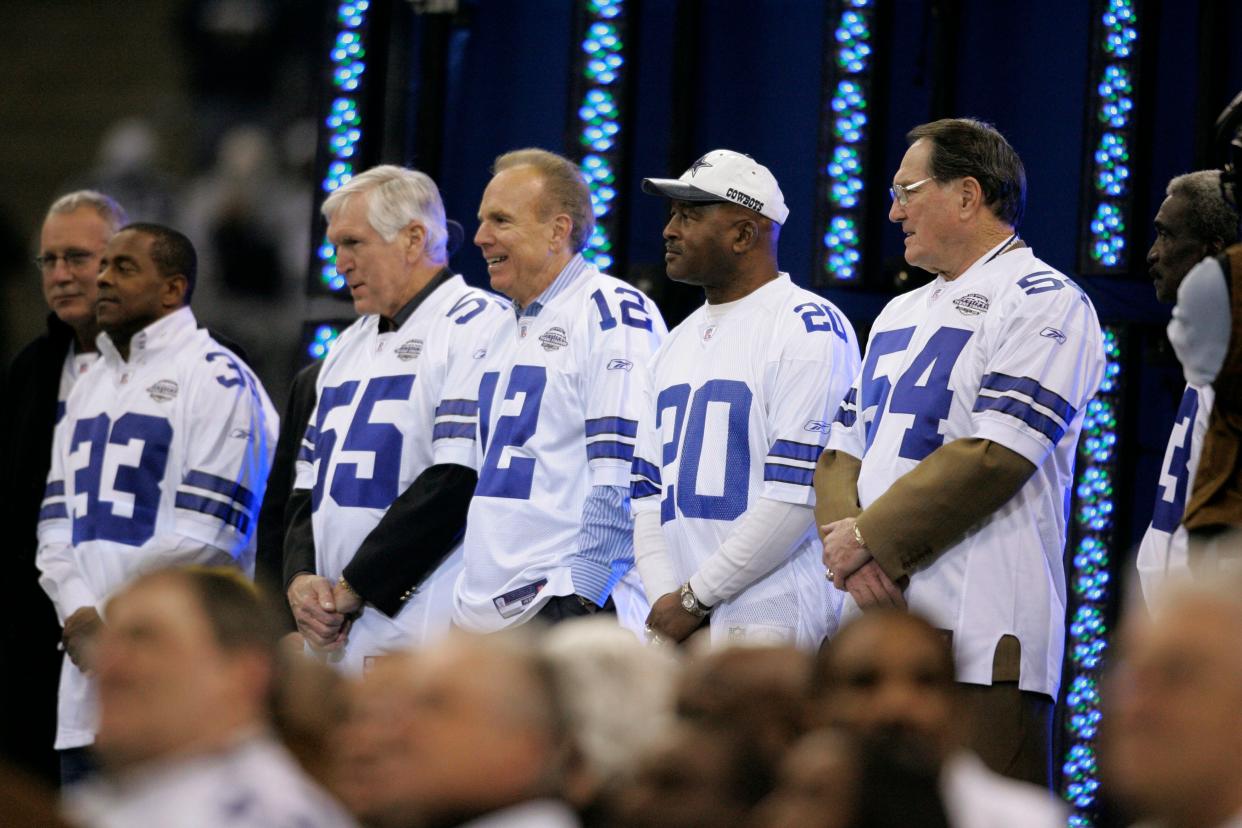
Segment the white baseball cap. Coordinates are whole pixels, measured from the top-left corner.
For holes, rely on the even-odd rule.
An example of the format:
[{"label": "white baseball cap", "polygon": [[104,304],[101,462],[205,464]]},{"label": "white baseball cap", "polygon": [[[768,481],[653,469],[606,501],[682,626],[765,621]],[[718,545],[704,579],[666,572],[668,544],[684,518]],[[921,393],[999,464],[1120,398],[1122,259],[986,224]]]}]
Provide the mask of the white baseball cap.
[{"label": "white baseball cap", "polygon": [[767,168],[746,155],[729,150],[720,149],[709,152],[701,157],[678,179],[645,178],[642,183],[643,192],[689,202],[705,202],[728,201],[753,210],[782,226],[789,214],[783,195],[775,178]]}]

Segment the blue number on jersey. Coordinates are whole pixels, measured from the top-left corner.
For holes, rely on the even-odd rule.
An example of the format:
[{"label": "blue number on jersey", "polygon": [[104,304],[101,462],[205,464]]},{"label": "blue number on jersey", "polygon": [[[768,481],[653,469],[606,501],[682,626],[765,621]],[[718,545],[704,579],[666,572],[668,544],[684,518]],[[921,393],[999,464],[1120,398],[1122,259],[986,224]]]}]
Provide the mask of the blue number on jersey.
[{"label": "blue number on jersey", "polygon": [[[685,415],[690,396],[691,388],[689,384],[684,383],[663,389],[657,397],[656,427],[659,433],[663,433],[665,411],[673,408],[673,432],[670,441],[664,444],[661,463],[665,468],[672,464],[676,458],[680,444]],[[679,486],[670,480],[665,486],[665,492],[661,504],[661,524],[665,523],[676,518],[676,490]]]},{"label": "blue number on jersey", "polygon": [[[1169,454],[1166,467],[1162,468],[1152,516],[1152,527],[1172,534],[1181,522],[1184,515],[1189,471],[1189,461],[1192,439],[1199,406],[1199,394],[1194,388],[1186,388],[1175,419],[1174,430],[1184,429],[1180,440]],[[1172,499],[1166,499],[1171,492]]]},{"label": "blue number on jersey", "polygon": [[329,412],[336,408],[348,405],[352,400],[360,385],[359,381],[348,381],[338,386],[322,388],[318,402],[316,417],[316,433],[315,456],[319,461],[316,480],[312,489],[312,511],[317,511],[323,495],[329,463],[337,438],[335,429],[325,430],[324,426]]},{"label": "blue number on jersey", "polygon": [[216,377],[216,381],[226,388],[246,385],[248,377],[235,358],[224,352],[217,351],[207,354],[205,359],[208,363],[224,360],[227,368],[233,373],[232,377]]},{"label": "blue number on jersey", "polygon": [[464,325],[471,319],[479,315],[485,308],[487,303],[484,298],[476,296],[472,297],[469,296],[458,301],[450,310],[445,317],[451,317],[468,306],[473,305],[472,309],[455,318],[455,323],[459,325]]},{"label": "blue number on jersey", "polygon": [[1060,290],[1068,285],[1065,281],[1056,277],[1054,271],[1039,271],[1025,276],[1018,280],[1017,285],[1022,288],[1027,295],[1036,295],[1047,292]]},{"label": "blue number on jersey", "polygon": [[[629,299],[625,299],[620,303],[621,313],[621,322],[627,326],[652,331],[652,323],[647,311],[644,296],[636,290],[626,287],[616,287],[614,292],[620,295],[633,297]],[[599,309],[601,317],[600,324],[601,330],[607,331],[617,326],[617,321],[608,305],[602,290],[598,289],[590,295]]]},{"label": "blue number on jersey", "polygon": [[[675,488],[670,485],[661,507],[661,522],[665,523],[677,517],[671,505],[675,499],[677,510],[685,517],[726,521],[734,520],[746,511],[749,494],[750,452],[748,423],[753,394],[744,382],[735,380],[709,380],[693,394],[685,424],[682,456]],[[722,493],[718,495],[701,494],[696,490],[705,438],[705,425],[710,402],[728,405],[727,432],[723,449],[725,461]],[[690,386],[683,384],[665,389],[658,397],[657,428],[666,408],[674,408],[675,417],[672,441],[664,446],[663,464],[666,468],[676,457],[678,439],[682,432],[682,419]],[[713,453],[721,448],[713,445]]]},{"label": "blue number on jersey", "polygon": [[[154,535],[161,496],[161,485],[165,473],[173,431],[168,419],[130,412],[121,416],[111,427],[109,417],[105,414],[76,422],[70,446],[71,453],[85,442],[90,444],[87,466],[75,471],[75,492],[86,495],[86,513],[75,514],[72,526],[72,542],[76,544],[95,539],[139,547]],[[128,446],[134,441],[141,441],[142,447],[137,466],[118,465],[110,490],[132,496],[131,516],[127,517],[115,513],[115,502],[103,498],[102,479],[108,445]]]},{"label": "blue number on jersey", "polygon": [[522,404],[519,413],[499,416],[489,440],[491,412],[499,374],[495,372],[485,372],[480,384],[479,399],[480,436],[485,455],[475,492],[476,496],[491,496],[525,500],[530,497],[536,460],[532,458],[510,455],[507,466],[501,467],[500,463],[506,448],[523,446],[535,434],[544,390],[546,385],[546,368],[542,366],[514,365],[503,400],[514,400],[522,394]]},{"label": "blue number on jersey", "polygon": [[[948,418],[954,393],[948,386],[952,370],[973,332],[965,329],[942,327],[934,333],[893,386],[887,376],[874,374],[881,356],[903,352],[908,347],[915,329],[911,327],[878,333],[873,336],[864,365],[860,413],[875,407],[875,416],[865,425],[866,449],[870,448],[886,409],[894,413],[913,414],[915,419],[903,436],[898,453],[899,457],[920,461],[944,443],[944,435],[939,432],[940,422]],[[887,401],[891,389],[892,401]]]},{"label": "blue number on jersey", "polygon": [[848,341],[848,337],[844,326],[837,313],[828,304],[803,303],[793,309],[795,313],[800,315],[805,326],[807,332],[826,331],[830,330],[838,336],[843,341]]},{"label": "blue number on jersey", "polygon": [[[408,401],[415,379],[413,374],[374,377],[369,382],[362,395],[343,443],[343,450],[351,452],[368,452],[373,454],[373,465],[370,477],[358,477],[358,464],[341,462],[336,465],[330,489],[331,495],[338,505],[345,507],[384,508],[390,505],[398,494],[404,436],[396,425],[386,422],[370,422],[375,404],[381,401],[392,400]],[[320,459],[321,467],[327,464],[328,457]]]}]

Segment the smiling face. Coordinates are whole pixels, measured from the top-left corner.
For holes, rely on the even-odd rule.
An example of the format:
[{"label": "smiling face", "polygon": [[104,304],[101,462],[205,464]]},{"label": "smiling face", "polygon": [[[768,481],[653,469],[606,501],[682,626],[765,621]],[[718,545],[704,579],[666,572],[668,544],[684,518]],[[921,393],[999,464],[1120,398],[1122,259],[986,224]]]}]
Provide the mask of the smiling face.
[{"label": "smiling face", "polygon": [[1209,253],[1209,246],[1204,240],[1197,238],[1191,230],[1189,219],[1189,206],[1184,196],[1175,194],[1167,197],[1162,204],[1154,220],[1156,238],[1147,256],[1150,275],[1155,287],[1157,298],[1162,303],[1172,304],[1176,301],[1178,288],[1190,269]]},{"label": "smiling face", "polygon": [[356,194],[346,200],[329,221],[327,236],[336,251],[336,271],[346,279],[356,311],[360,314],[378,314],[391,318],[414,296],[416,288],[411,265],[419,259],[425,239],[422,226],[415,222],[402,229],[392,241],[387,241],[371,226],[368,216],[368,194]]},{"label": "smiling face", "polygon": [[[900,224],[905,236],[905,260],[912,265],[934,273],[951,272],[957,264],[954,251],[958,226],[956,204],[956,189],[952,182],[944,183],[933,180],[923,184],[910,194],[906,206],[894,199],[889,212],[890,221]],[[931,176],[930,161],[933,144],[927,139],[919,139],[908,149],[893,179],[894,184],[909,186]]]},{"label": "smiling face", "polygon": [[491,287],[523,306],[528,305],[549,286],[572,256],[568,242],[572,221],[565,213],[556,213],[546,204],[545,183],[539,171],[527,164],[503,169],[493,177],[485,190],[478,213],[479,228],[473,239],[487,261]]},{"label": "smiling face", "polygon": [[54,213],[48,216],[42,228],[40,242],[40,258],[57,256],[53,265],[42,269],[42,289],[49,308],[64,322],[76,330],[94,325],[95,305],[101,257],[112,234],[108,223],[92,207],[81,207],[68,213]]}]

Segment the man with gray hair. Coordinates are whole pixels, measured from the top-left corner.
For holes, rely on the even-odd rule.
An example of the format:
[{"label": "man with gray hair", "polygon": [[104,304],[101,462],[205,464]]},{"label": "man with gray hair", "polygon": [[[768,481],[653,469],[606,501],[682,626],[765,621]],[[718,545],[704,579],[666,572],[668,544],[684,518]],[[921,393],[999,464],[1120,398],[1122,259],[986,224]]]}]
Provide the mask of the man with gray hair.
[{"label": "man with gray hair", "polygon": [[0,506],[12,545],[10,560],[16,567],[9,579],[12,603],[0,633],[0,674],[21,679],[5,681],[0,692],[0,708],[12,714],[0,718],[0,752],[26,769],[55,782],[58,776],[51,746],[55,725],[56,684],[61,660],[56,648],[61,630],[52,606],[39,586],[35,565],[36,529],[50,462],[53,430],[76,378],[97,359],[95,338],[99,331],[95,316],[96,283],[102,255],[110,238],[128,221],[125,212],[110,196],[84,189],[61,196],[50,207],[42,225],[39,252],[34,262],[41,275],[43,294],[49,308],[46,333],[27,345],[15,358],[4,379],[0,457]]},{"label": "man with gray hair", "polygon": [[285,573],[287,596],[299,629],[310,647],[347,671],[360,672],[370,658],[436,639],[450,627],[452,587],[462,564],[458,546],[475,481],[474,436],[482,332],[490,319],[507,312],[507,302],[468,285],[448,268],[446,217],[437,186],[425,173],[385,164],[357,175],[327,198],[322,207],[340,275],[344,276],[360,318],[337,338],[316,380],[316,401],[299,454],[294,489],[286,509]]},{"label": "man with gray hair", "polygon": [[[1183,522],[1188,496],[1192,491],[1215,400],[1213,381],[1188,380],[1175,417],[1162,464],[1151,519],[1135,560],[1144,596],[1150,604],[1171,580],[1190,578],[1189,536]],[[1167,195],[1154,220],[1156,236],[1147,258],[1158,301],[1168,304],[1177,301],[1179,288],[1193,267],[1206,258],[1216,256],[1238,239],[1238,213],[1224,200],[1219,170],[1203,170],[1174,177],[1168,184]]]}]

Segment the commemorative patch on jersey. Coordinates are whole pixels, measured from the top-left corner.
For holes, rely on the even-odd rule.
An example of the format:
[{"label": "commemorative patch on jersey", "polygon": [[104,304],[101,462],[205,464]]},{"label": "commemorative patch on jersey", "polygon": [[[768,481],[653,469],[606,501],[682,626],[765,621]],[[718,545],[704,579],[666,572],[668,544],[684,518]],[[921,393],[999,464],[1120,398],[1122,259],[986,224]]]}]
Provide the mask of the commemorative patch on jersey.
[{"label": "commemorative patch on jersey", "polygon": [[420,339],[411,339],[401,344],[394,352],[398,359],[402,361],[410,361],[419,357],[424,347],[424,341]]},{"label": "commemorative patch on jersey", "polygon": [[547,578],[538,581],[516,589],[494,598],[493,603],[502,618],[508,618],[520,614],[537,596],[547,583]]},{"label": "commemorative patch on jersey", "polygon": [[568,340],[566,331],[562,327],[555,326],[539,336],[539,340],[542,346],[545,351],[554,351],[568,346]]},{"label": "commemorative patch on jersey", "polygon": [[169,379],[164,379],[157,382],[145,389],[151,398],[158,402],[166,402],[175,398],[179,391],[178,383]]},{"label": "commemorative patch on jersey", "polygon": [[986,313],[989,308],[990,304],[988,297],[977,293],[971,293],[954,299],[952,304],[960,314],[967,316],[973,316]]},{"label": "commemorative patch on jersey", "polygon": [[1067,338],[1065,334],[1058,329],[1050,327],[1045,327],[1040,333],[1041,337],[1052,339],[1059,344],[1065,344]]}]

